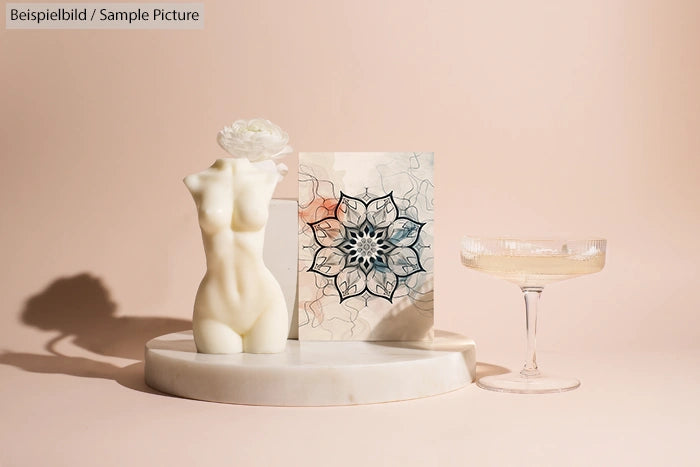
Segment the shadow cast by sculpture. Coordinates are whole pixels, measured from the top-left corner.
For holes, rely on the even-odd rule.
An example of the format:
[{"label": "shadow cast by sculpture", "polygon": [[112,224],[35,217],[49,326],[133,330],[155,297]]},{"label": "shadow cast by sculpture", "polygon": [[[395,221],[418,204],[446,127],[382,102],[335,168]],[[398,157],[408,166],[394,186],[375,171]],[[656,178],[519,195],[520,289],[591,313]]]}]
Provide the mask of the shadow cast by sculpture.
[{"label": "shadow cast by sculpture", "polygon": [[[8,351],[0,352],[0,364],[11,365],[33,373],[57,373],[80,377],[112,379],[127,387],[148,392],[154,392],[143,383],[142,363],[135,363],[122,367],[106,362],[84,357],[64,355],[57,347],[60,342],[70,340],[71,344],[98,355],[143,361],[144,344],[149,340],[160,335],[192,328],[189,320],[158,317],[115,316],[117,305],[112,299],[108,290],[100,279],[88,273],[78,275],[56,279],[43,290],[27,300],[21,312],[21,319],[24,324],[45,331],[59,333],[45,343],[44,348],[48,354],[38,354]],[[140,371],[140,376],[134,376]]]}]

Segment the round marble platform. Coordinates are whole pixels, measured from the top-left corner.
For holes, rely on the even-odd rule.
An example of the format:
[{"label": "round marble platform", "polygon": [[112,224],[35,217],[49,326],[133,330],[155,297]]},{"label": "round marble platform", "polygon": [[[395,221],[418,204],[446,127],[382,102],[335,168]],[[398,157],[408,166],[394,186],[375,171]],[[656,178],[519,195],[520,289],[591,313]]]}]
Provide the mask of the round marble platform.
[{"label": "round marble platform", "polygon": [[163,335],[146,343],[145,378],[148,385],[163,392],[192,399],[250,405],[293,406],[324,406],[366,404],[412,399],[439,394],[458,389],[474,381],[476,361],[474,341],[462,335],[436,330],[434,342],[329,342],[288,340],[285,352],[278,354],[248,354],[214,355],[197,353],[191,331]]}]

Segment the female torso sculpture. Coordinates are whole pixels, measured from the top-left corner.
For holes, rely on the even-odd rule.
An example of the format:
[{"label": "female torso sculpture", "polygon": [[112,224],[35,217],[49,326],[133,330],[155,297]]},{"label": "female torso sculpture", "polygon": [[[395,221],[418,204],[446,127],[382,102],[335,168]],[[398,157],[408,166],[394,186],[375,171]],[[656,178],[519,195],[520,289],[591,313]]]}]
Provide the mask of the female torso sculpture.
[{"label": "female torso sculpture", "polygon": [[220,354],[241,352],[260,353],[273,353],[284,351],[288,330],[288,312],[280,285],[263,262],[263,243],[270,202],[274,189],[281,177],[272,161],[253,163],[244,158],[222,158],[202,172],[188,176],[184,180],[196,203],[205,251],[207,270],[196,295],[193,318],[194,339],[199,352]]}]

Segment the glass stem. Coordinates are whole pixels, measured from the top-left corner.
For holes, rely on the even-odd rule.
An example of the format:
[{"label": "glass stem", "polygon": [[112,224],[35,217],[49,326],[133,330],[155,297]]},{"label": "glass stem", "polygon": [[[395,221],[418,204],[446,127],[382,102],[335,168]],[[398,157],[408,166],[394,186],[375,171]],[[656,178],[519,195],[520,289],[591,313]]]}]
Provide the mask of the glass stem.
[{"label": "glass stem", "polygon": [[534,377],[540,375],[536,361],[536,330],[538,305],[541,293],[544,289],[540,287],[523,287],[522,291],[524,295],[526,310],[527,351],[525,364],[520,374],[524,377]]}]

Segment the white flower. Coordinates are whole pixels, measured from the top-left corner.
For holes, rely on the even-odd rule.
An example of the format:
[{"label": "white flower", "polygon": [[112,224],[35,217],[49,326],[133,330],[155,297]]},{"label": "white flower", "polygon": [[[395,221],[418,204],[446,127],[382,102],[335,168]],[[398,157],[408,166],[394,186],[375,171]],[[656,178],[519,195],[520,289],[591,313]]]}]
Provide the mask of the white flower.
[{"label": "white flower", "polygon": [[281,157],[292,152],[292,148],[287,144],[290,136],[278,126],[268,120],[259,118],[248,120],[237,120],[230,126],[226,126],[218,133],[217,140],[220,146],[232,156],[237,157],[245,157],[253,162]]}]

